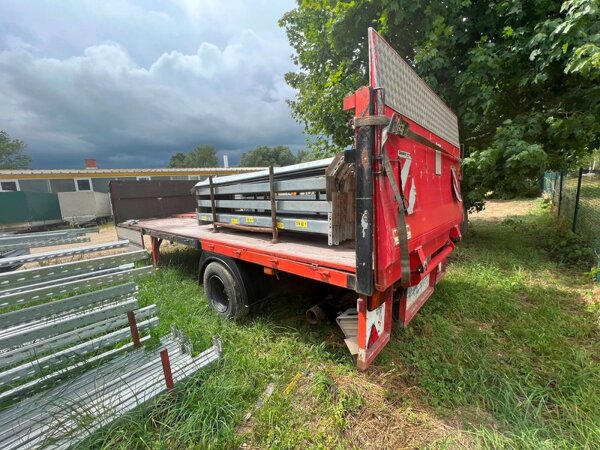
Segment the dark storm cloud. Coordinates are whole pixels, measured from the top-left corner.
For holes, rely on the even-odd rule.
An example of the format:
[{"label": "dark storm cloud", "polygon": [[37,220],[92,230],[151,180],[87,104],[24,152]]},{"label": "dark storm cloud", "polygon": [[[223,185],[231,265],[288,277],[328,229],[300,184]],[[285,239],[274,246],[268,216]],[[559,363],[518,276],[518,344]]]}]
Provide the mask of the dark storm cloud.
[{"label": "dark storm cloud", "polygon": [[[292,119],[285,101],[295,95],[282,78],[291,68],[289,58],[291,51],[275,22],[285,8],[275,14],[268,3],[257,2],[251,10],[241,1],[227,3],[226,11],[221,8],[222,2],[175,2],[166,10],[149,11],[132,2],[85,2],[67,3],[62,15],[54,7],[44,23],[37,9],[27,28],[22,25],[28,17],[20,3],[3,5],[14,19],[8,26],[6,19],[0,20],[3,43],[0,52],[0,128],[27,142],[36,167],[80,167],[84,157],[96,157],[102,167],[164,166],[173,152],[187,150],[197,144],[212,144],[235,161],[241,152],[259,145],[289,145],[296,149],[305,143],[300,128]],[[86,8],[92,15],[85,20],[89,30],[78,21],[63,37],[54,27],[63,27],[71,16],[83,17]],[[197,44],[191,52],[189,39],[195,39]],[[252,30],[254,16],[260,29]],[[140,44],[147,37],[147,48]],[[264,11],[255,10],[262,5]]]}]

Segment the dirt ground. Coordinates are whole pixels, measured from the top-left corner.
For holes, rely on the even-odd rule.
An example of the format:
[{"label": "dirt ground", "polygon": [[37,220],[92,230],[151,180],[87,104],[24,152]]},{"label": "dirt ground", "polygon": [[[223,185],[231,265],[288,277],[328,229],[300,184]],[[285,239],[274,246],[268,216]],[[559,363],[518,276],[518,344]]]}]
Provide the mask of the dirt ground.
[{"label": "dirt ground", "polygon": [[538,199],[532,199],[528,200],[487,200],[483,211],[469,214],[469,220],[480,220],[492,222],[497,222],[509,216],[513,216],[528,215],[533,209],[537,208],[538,203]]},{"label": "dirt ground", "polygon": [[[95,233],[90,233],[86,235],[91,240],[88,242],[62,245],[56,246],[31,248],[30,251],[33,254],[70,248],[74,248],[118,241],[116,230],[113,224],[109,223],[100,226],[99,232]],[[69,257],[52,260],[53,264],[58,263],[62,263],[112,254],[123,252],[123,249],[116,249],[107,251],[90,253],[82,255],[77,255]],[[41,263],[35,262],[29,263],[23,266],[24,269],[38,267],[41,265],[48,265],[48,260]]]},{"label": "dirt ground", "polygon": [[[88,242],[62,245],[57,246],[33,248],[29,250],[32,254],[63,249],[82,247],[106,243],[114,242],[119,240],[114,224],[111,222],[99,226],[99,232],[93,233],[88,233],[86,236],[91,240]],[[129,251],[138,250],[138,247],[131,246],[125,248],[89,253],[62,258],[55,259],[51,261],[45,261],[41,263],[35,262],[24,265],[23,268],[33,268],[42,265],[61,263],[86,259]],[[180,244],[172,244],[168,242],[164,242],[161,247],[161,251],[168,250],[176,246]],[[150,237],[145,235],[145,245],[148,250],[150,247]]]}]

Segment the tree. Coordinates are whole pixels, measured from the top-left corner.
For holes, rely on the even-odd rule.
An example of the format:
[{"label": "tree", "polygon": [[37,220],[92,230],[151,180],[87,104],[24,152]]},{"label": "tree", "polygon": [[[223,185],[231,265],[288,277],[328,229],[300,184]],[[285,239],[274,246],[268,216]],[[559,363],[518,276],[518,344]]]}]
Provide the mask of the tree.
[{"label": "tree", "polygon": [[[598,0],[569,0],[562,3],[549,0],[482,1],[446,0],[441,2],[389,0],[368,1],[314,0],[300,1],[297,8],[285,14],[281,22],[295,51],[293,59],[300,71],[286,75],[287,82],[299,92],[297,98],[290,102],[293,115],[305,125],[307,133],[318,136],[313,145],[329,153],[351,144],[352,132],[346,125],[348,117],[341,109],[342,98],[367,82],[367,52],[366,31],[369,26],[375,27],[456,112],[459,118],[461,139],[470,155],[465,162],[467,189],[476,194],[490,190],[506,196],[524,194],[519,177],[526,176],[531,183],[545,168],[566,169],[578,163],[582,157],[600,146],[600,50],[600,9]],[[499,179],[507,180],[500,186],[494,183]]]},{"label": "tree", "polygon": [[315,153],[307,151],[308,150],[301,150],[299,151],[298,151],[295,158],[297,163],[309,162],[312,161],[316,159],[316,157]]},{"label": "tree", "polygon": [[169,163],[169,167],[178,168],[182,168],[186,167],[190,168],[203,167],[218,167],[218,160],[216,150],[213,145],[200,145],[186,153],[178,152],[173,155],[172,156]]},{"label": "tree", "polygon": [[185,162],[186,158],[186,154],[181,152],[178,152],[173,155],[172,155],[169,163],[169,167],[175,168],[180,167],[186,167]]},{"label": "tree", "polygon": [[31,157],[23,153],[27,145],[23,141],[16,139],[11,139],[9,135],[4,131],[0,131],[0,169],[26,169],[30,168],[31,162]]},{"label": "tree", "polygon": [[240,167],[256,167],[281,166],[290,165],[296,163],[296,158],[292,153],[289,147],[285,146],[268,147],[266,146],[260,146],[252,150],[242,154],[239,164]]}]

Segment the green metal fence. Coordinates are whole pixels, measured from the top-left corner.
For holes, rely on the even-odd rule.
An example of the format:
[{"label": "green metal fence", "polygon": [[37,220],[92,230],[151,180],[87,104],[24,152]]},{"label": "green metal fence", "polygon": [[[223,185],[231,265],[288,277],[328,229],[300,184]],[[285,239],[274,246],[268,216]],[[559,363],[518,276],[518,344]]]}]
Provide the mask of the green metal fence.
[{"label": "green metal fence", "polygon": [[[577,172],[546,172],[543,179],[543,194],[551,198],[558,215],[566,221],[574,232],[584,237],[593,247],[600,259],[600,170],[593,170],[581,169]],[[600,282],[600,275],[598,281]]]},{"label": "green metal fence", "polygon": [[43,222],[62,220],[57,194],[30,192],[22,192],[4,192],[0,193],[0,225],[18,224],[22,223]]}]

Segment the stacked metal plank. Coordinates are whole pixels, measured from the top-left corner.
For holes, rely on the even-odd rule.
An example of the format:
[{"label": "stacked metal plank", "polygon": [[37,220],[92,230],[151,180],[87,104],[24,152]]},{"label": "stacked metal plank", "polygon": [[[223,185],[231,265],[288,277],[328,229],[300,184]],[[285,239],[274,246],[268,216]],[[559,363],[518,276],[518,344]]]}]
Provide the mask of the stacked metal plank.
[{"label": "stacked metal plank", "polygon": [[[140,330],[150,329],[157,324],[154,305],[140,309],[136,296],[137,286],[130,281],[139,276],[149,274],[154,270],[152,266],[135,268],[135,263],[148,257],[145,251],[100,257],[93,259],[0,274],[0,310],[9,310],[0,315],[0,401],[15,398],[40,387],[90,362],[83,359],[88,355],[94,355],[93,362],[113,355],[115,351],[111,347],[130,336],[130,322],[128,314],[134,314],[136,318],[136,327]],[[127,350],[128,346],[122,346],[119,351]],[[110,349],[103,353],[97,353],[106,348]]]},{"label": "stacked metal plank", "polygon": [[88,242],[91,240],[84,234],[99,231],[97,227],[92,228],[77,228],[45,232],[16,234],[4,233],[0,234],[0,272],[4,272],[18,268],[21,264],[15,263],[10,264],[5,260],[28,254],[30,248],[39,247],[44,247],[68,244]]},{"label": "stacked metal plank", "polygon": [[0,251],[15,250],[13,249],[24,248],[43,247],[60,245],[78,243],[89,242],[90,238],[85,236],[85,234],[99,231],[97,227],[92,228],[75,228],[63,230],[44,232],[17,234],[5,234],[0,237]]},{"label": "stacked metal plank", "polygon": [[160,355],[168,352],[173,382],[177,382],[191,375],[220,357],[221,345],[218,339],[214,341],[213,346],[193,358],[173,336],[162,339],[158,349],[150,351],[141,348],[120,356],[95,370],[86,373],[51,390],[27,399],[20,403],[0,412],[0,446],[3,450],[41,448],[63,449],[76,446],[93,432],[108,424],[129,411],[148,402],[167,389]]},{"label": "stacked metal plank", "polygon": [[[141,250],[4,273],[0,273],[0,448],[65,448],[77,444],[92,432],[162,392],[177,382],[220,356],[220,342],[193,359],[189,342],[176,333],[173,338],[164,338],[157,350],[145,351],[141,345],[151,338],[149,333],[158,323],[155,305],[140,307],[137,297],[136,277],[153,273],[153,266],[136,267],[136,263],[147,258],[147,251]],[[107,244],[58,250],[0,260],[0,264],[20,264],[33,261],[44,261],[127,247],[127,240]]]},{"label": "stacked metal plank", "polygon": [[254,173],[212,178],[197,183],[195,188],[198,202],[198,223],[214,223],[218,226],[268,232],[274,227],[280,230],[326,235],[329,245],[336,245],[353,238],[354,228],[354,166],[344,162],[343,153],[333,158],[271,169]]}]

